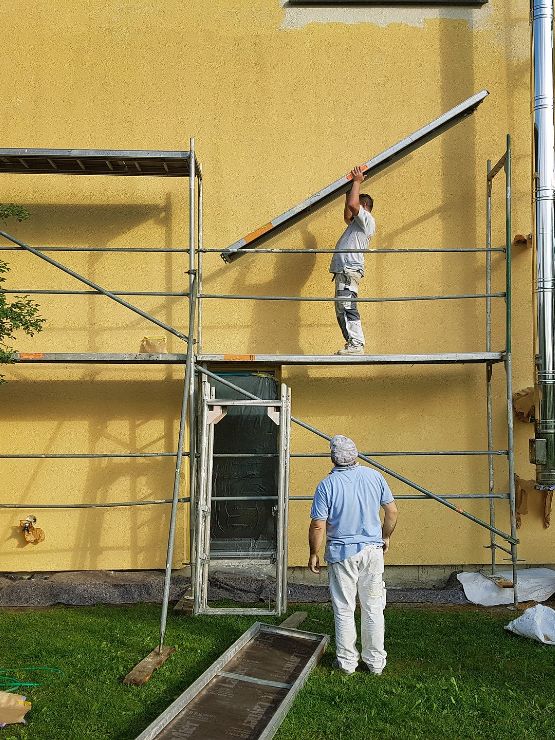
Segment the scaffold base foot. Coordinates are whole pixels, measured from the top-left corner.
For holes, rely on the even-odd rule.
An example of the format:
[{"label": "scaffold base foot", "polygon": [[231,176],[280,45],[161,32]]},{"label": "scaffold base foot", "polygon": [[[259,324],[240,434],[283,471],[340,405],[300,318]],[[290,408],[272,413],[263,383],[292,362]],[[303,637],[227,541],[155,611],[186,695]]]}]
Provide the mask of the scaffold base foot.
[{"label": "scaffold base foot", "polygon": [[163,647],[160,651],[157,647],[148,655],[144,658],[127,674],[123,680],[124,685],[133,685],[137,686],[144,685],[151,677],[154,671],[163,665],[171,655],[175,652],[176,648],[172,647]]}]

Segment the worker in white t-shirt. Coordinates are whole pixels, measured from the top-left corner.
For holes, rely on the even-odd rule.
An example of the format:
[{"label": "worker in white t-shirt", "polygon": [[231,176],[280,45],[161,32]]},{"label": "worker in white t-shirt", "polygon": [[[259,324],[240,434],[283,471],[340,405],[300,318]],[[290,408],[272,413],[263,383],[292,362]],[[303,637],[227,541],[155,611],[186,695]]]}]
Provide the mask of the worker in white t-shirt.
[{"label": "worker in white t-shirt", "polygon": [[373,200],[370,195],[360,193],[360,186],[363,180],[363,170],[358,165],[350,172],[353,182],[351,190],[347,193],[344,211],[344,219],[348,226],[337,243],[329,270],[334,275],[335,289],[335,297],[343,299],[335,302],[336,317],[346,343],[344,348],[338,351],[337,355],[355,355],[364,354],[365,339],[356,302],[348,299],[357,298],[360,281],[364,275],[364,252],[359,251],[368,249],[369,242],[375,231],[375,221],[371,213],[373,206]]}]

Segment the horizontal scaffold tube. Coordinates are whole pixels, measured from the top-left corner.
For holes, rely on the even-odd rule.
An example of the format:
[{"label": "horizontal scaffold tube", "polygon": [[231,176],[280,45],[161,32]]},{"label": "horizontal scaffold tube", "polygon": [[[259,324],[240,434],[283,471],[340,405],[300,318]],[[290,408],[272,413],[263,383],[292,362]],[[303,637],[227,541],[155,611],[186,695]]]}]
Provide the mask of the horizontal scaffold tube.
[{"label": "horizontal scaffold tube", "polygon": [[[146,506],[172,504],[173,499],[156,499],[154,500],[147,500],[120,502],[92,503],[71,504],[67,503],[57,504],[25,503],[0,503],[0,509],[94,509],[123,507]],[[186,503],[191,500],[187,497],[178,499],[178,503]]]},{"label": "horizontal scaffold tube", "polygon": [[[80,459],[129,458],[148,458],[171,457],[176,457],[177,453],[173,452],[158,452],[146,453],[132,452],[130,453],[44,453],[46,454],[35,453],[0,454],[0,459]],[[187,457],[189,453],[184,452],[183,455]]]},{"label": "horizontal scaffold tube", "polygon": [[[54,289],[27,289],[3,289],[3,293],[10,294],[43,295],[96,295],[100,296],[107,294],[102,291],[96,290],[85,291]],[[140,291],[110,291],[110,294],[116,296],[133,296],[156,297],[188,297],[189,293],[183,292],[141,291]]]},{"label": "horizontal scaffold tube", "polygon": [[[416,247],[412,248],[389,248],[338,250],[330,248],[315,249],[307,248],[296,249],[280,248],[260,248],[248,250],[248,254],[316,254],[347,253],[360,252],[372,254],[407,253],[457,253],[506,252],[504,247],[487,248],[483,247],[455,248],[420,248]],[[116,247],[42,246],[36,247],[42,252],[65,252],[129,253],[162,253],[189,254],[190,250],[186,248],[126,247]],[[196,250],[196,253],[208,253],[221,254],[221,248],[202,248]],[[0,251],[23,251],[20,247],[0,246]]]},{"label": "horizontal scaffold tube", "polygon": [[[473,294],[438,295],[422,296],[407,296],[375,298],[349,298],[349,302],[366,303],[402,302],[415,301],[452,300],[474,299],[505,298],[505,292],[495,292],[497,293]],[[345,302],[345,297],[314,297],[292,296],[272,296],[250,295],[217,294],[203,293],[198,296],[202,299],[250,300],[261,301],[284,301],[307,302]]]},{"label": "horizontal scaffold tube", "polygon": [[[437,501],[450,509],[482,527],[496,534],[511,544],[518,544],[518,539],[492,526],[485,521],[475,516],[435,494],[411,480],[371,458],[359,452],[358,457],[383,473],[390,475],[397,480],[418,491],[428,497]],[[211,378],[253,400],[263,400],[256,396],[201,366],[196,365],[196,371]],[[331,437],[315,427],[297,418],[292,416],[291,421],[304,429],[329,442]]]},{"label": "horizontal scaffold tube", "polygon": [[[485,253],[496,252],[505,253],[505,247],[489,248],[480,247],[470,248],[416,248],[380,248],[352,249],[340,249],[340,250],[328,248],[316,249],[306,248],[302,249],[274,248],[256,248],[250,249],[241,254],[349,254],[353,253],[382,254],[439,253]],[[205,253],[214,253],[221,254],[221,249],[216,249],[206,248],[198,251]]]},{"label": "horizontal scaffold tube", "polygon": [[[172,504],[173,499],[157,499],[153,500],[146,500],[126,502],[89,503],[73,504],[67,503],[55,504],[27,503],[0,503],[0,509],[94,509],[141,506]],[[473,499],[478,500],[491,498],[496,499],[509,499],[509,493],[483,494],[470,494],[441,494],[438,498],[443,500],[450,499]],[[231,496],[227,497],[213,497],[211,501],[252,501],[277,500],[277,496]],[[401,494],[394,497],[398,500],[415,500],[428,501],[433,500],[427,495],[411,495]],[[313,495],[308,496],[288,496],[289,501],[313,501]],[[190,503],[190,497],[177,498],[178,503]]]},{"label": "horizontal scaffold tube", "polygon": [[[463,451],[451,450],[440,451],[436,450],[430,451],[361,451],[361,454],[378,457],[383,456],[396,456],[400,457],[409,456],[489,456],[496,455],[500,456],[508,454],[506,450],[467,450]],[[274,458],[279,456],[278,453],[214,453],[213,458]],[[306,452],[304,453],[290,453],[289,458],[329,458],[329,452]]]}]

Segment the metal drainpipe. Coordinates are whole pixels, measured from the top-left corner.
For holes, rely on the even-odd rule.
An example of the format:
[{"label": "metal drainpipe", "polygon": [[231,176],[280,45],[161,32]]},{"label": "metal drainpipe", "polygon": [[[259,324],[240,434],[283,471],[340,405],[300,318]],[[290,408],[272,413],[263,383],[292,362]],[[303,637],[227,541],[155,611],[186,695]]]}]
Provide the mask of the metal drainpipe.
[{"label": "metal drainpipe", "polygon": [[536,487],[543,490],[555,488],[555,259],[554,200],[555,174],[555,152],[553,82],[553,0],[532,0],[533,149],[534,242],[535,246],[536,280],[535,292],[536,304],[535,348],[536,354],[536,420],[535,439],[531,440],[530,459],[536,466]]}]

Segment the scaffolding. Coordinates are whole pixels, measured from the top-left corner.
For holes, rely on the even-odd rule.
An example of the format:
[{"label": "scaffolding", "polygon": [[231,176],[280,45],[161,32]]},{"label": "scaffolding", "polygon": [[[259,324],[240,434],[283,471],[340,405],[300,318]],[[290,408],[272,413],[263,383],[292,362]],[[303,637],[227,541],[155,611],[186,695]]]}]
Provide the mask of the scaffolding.
[{"label": "scaffolding", "polygon": [[[201,454],[197,422],[200,379],[225,386],[256,404],[276,407],[276,399],[258,398],[208,367],[214,365],[261,367],[297,365],[344,365],[439,364],[484,365],[486,381],[487,450],[361,451],[359,459],[408,486],[414,493],[396,496],[400,499],[434,501],[489,531],[492,573],[497,568],[497,550],[509,556],[513,572],[513,593],[517,602],[517,547],[514,475],[511,370],[511,144],[508,136],[506,152],[494,166],[487,162],[487,218],[485,247],[364,250],[370,255],[388,253],[485,253],[486,292],[445,295],[357,298],[357,303],[403,301],[485,300],[486,351],[428,354],[343,356],[202,354],[203,301],[210,300],[246,300],[335,302],[333,297],[230,295],[203,292],[203,255],[222,251],[203,247],[203,180],[201,167],[196,158],[193,139],[188,152],[99,152],[95,150],[0,150],[0,171],[4,172],[179,177],[189,177],[189,244],[187,248],[33,247],[3,231],[0,235],[12,245],[1,249],[25,250],[85,284],[89,291],[54,291],[12,290],[8,293],[101,294],[185,342],[187,352],[174,354],[18,353],[14,359],[21,364],[63,363],[138,364],[173,364],[184,367],[177,448],[174,452],[126,453],[0,454],[0,458],[47,458],[175,457],[175,470],[172,497],[150,500],[76,504],[0,503],[3,509],[34,508],[64,509],[77,508],[104,508],[153,505],[171,505],[159,642],[160,650],[164,644],[178,507],[182,503],[191,503],[192,522],[200,511],[198,495],[204,495],[204,507],[212,505],[198,486],[203,467],[197,464]],[[168,252],[187,255],[188,290],[183,292],[114,293],[74,271],[46,254],[57,251],[126,252]],[[488,492],[437,494],[380,462],[378,458],[412,456],[476,456],[488,459]],[[187,335],[181,332],[121,297],[134,295],[177,296],[187,299]],[[495,449],[493,433],[493,365],[502,365],[506,374],[507,448]],[[193,585],[199,614],[203,557],[209,559],[209,517],[198,516],[192,535]],[[503,170],[505,174],[505,246],[492,247],[492,189],[495,176]],[[492,344],[492,300],[505,302],[505,347],[494,351]],[[505,291],[492,291],[492,254],[503,255],[505,263]],[[286,553],[287,502],[308,501],[311,496],[285,496],[285,507],[277,537],[281,554]],[[480,499],[489,500],[489,521],[462,509],[460,501]],[[249,243],[249,255],[325,253],[335,250],[265,249]],[[493,463],[499,456],[507,461],[508,491],[497,491]],[[510,532],[497,527],[494,501],[508,501]],[[329,442],[330,435],[292,415],[290,422]],[[189,496],[180,495],[182,459],[188,458]],[[286,460],[329,457],[328,452],[288,452]],[[275,614],[286,609],[286,579],[279,583]],[[461,112],[460,117],[474,110],[479,101]],[[189,432],[189,450],[184,449],[186,428]],[[283,500],[284,487],[274,498]],[[283,229],[290,224],[286,221],[279,225]],[[219,405],[212,394],[210,403]]]}]

